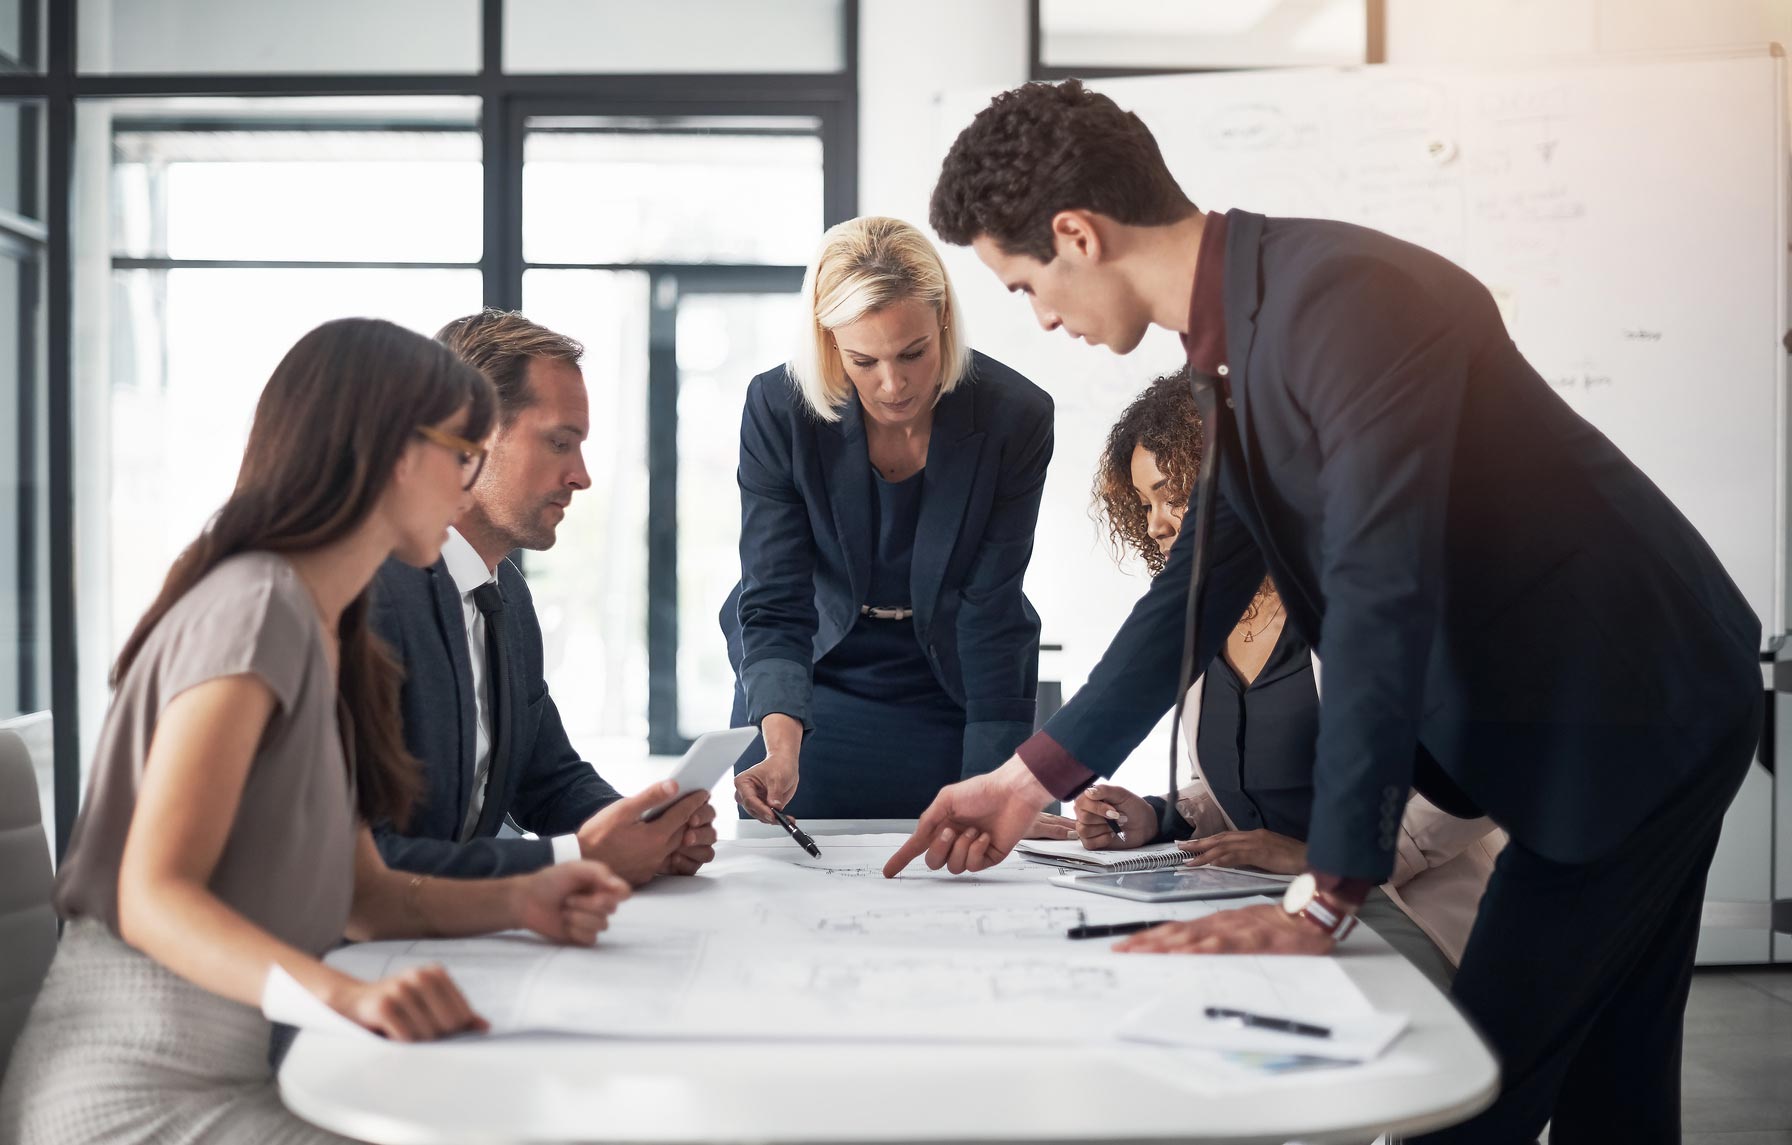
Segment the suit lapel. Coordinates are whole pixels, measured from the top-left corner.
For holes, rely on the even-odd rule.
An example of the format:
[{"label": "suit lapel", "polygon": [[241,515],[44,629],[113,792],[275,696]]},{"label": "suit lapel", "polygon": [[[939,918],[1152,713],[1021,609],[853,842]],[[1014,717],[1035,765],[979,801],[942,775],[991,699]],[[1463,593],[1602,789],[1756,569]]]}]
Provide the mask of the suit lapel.
[{"label": "suit lapel", "polygon": [[459,782],[452,828],[457,838],[469,805],[474,781],[476,734],[476,711],[468,644],[468,634],[461,601],[445,561],[439,560],[430,570],[430,582],[437,620],[448,653],[455,689],[459,749],[457,774]]},{"label": "suit lapel", "polygon": [[870,533],[871,477],[862,413],[856,393],[852,393],[839,421],[822,425],[817,437],[831,512],[841,546],[846,555],[849,579],[855,605],[864,603],[869,588],[872,541]]},{"label": "suit lapel", "polygon": [[[923,482],[923,492],[911,564],[911,601],[920,629],[930,627],[943,581],[973,489],[985,434],[974,429],[971,396],[963,387],[944,397],[935,409]],[[974,384],[974,379],[966,378],[964,385]]]},{"label": "suit lapel", "polygon": [[1234,441],[1227,451],[1230,484],[1243,493],[1252,511],[1243,515],[1263,553],[1284,599],[1293,593],[1313,617],[1320,615],[1302,585],[1285,583],[1290,566],[1281,553],[1254,491],[1259,480],[1267,480],[1259,472],[1258,459],[1250,443],[1250,404],[1254,397],[1247,371],[1261,298],[1260,257],[1264,216],[1236,209],[1227,213],[1227,242],[1224,289],[1229,387],[1233,408]]}]

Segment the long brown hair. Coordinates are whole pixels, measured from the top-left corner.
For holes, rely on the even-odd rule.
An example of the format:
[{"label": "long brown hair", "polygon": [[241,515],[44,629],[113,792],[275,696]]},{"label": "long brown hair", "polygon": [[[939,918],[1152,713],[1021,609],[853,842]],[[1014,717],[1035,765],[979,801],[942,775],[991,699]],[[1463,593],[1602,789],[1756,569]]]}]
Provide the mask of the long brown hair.
[{"label": "long brown hair", "polygon": [[[479,441],[491,430],[496,401],[489,381],[437,342],[383,320],[349,318],[325,323],[303,336],[277,365],[260,397],[234,491],[197,538],[175,560],[159,594],[124,645],[111,674],[114,686],[126,676],[154,628],[180,599],[226,559],[248,551],[302,552],[336,541],[357,528],[374,509],[419,426],[439,423],[465,408],[469,414],[461,435]],[[418,789],[418,766],[404,746],[399,711],[402,668],[369,626],[366,590],[341,613],[339,691],[353,719],[358,811],[364,819],[402,822]]]}]

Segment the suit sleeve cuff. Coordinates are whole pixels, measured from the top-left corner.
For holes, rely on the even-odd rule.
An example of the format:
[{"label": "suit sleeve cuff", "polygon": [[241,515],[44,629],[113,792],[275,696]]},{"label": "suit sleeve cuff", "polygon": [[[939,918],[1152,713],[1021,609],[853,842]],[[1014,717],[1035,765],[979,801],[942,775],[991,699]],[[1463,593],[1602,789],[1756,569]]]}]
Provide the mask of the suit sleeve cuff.
[{"label": "suit sleeve cuff", "polygon": [[582,853],[577,835],[573,834],[553,836],[550,841],[553,849],[553,861],[555,865],[581,859]]},{"label": "suit sleeve cuff", "polygon": [[1197,836],[1196,825],[1184,818],[1179,808],[1171,808],[1164,797],[1147,795],[1142,798],[1154,813],[1156,834],[1150,842],[1181,842]]},{"label": "suit sleeve cuff", "polygon": [[1318,890],[1325,893],[1342,905],[1354,912],[1361,907],[1369,892],[1376,885],[1364,878],[1349,878],[1316,871],[1314,873]]},{"label": "suit sleeve cuff", "polygon": [[1072,799],[1095,781],[1096,773],[1079,762],[1045,732],[1041,731],[1022,742],[1017,749],[1017,754],[1039,782],[1056,798],[1062,801]]},{"label": "suit sleeve cuff", "polygon": [[788,660],[769,657],[742,667],[740,675],[747,702],[748,722],[758,727],[769,714],[784,714],[801,722],[806,730],[813,730],[811,715],[812,687],[812,666]]}]

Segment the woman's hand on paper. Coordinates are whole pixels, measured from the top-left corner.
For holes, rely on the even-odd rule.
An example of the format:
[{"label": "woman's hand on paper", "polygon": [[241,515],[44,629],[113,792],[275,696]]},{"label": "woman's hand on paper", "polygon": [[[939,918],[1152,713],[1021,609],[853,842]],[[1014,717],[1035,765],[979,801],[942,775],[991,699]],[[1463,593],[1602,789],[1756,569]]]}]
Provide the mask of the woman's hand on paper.
[{"label": "woman's hand on paper", "polygon": [[1087,850],[1128,849],[1146,845],[1157,836],[1157,819],[1149,804],[1129,790],[1112,785],[1097,784],[1088,788],[1076,798],[1074,805],[1077,836]]},{"label": "woman's hand on paper", "polygon": [[515,879],[512,885],[512,907],[516,925],[557,942],[588,946],[595,944],[598,934],[607,928],[609,917],[631,892],[629,884],[602,863],[583,860],[552,865]]},{"label": "woman's hand on paper", "polygon": [[1177,845],[1191,856],[1184,864],[1192,866],[1250,867],[1276,874],[1297,875],[1306,869],[1306,844],[1299,840],[1264,829],[1246,831],[1231,831],[1181,842]]},{"label": "woman's hand on paper", "polygon": [[735,781],[736,799],[747,813],[762,822],[775,823],[773,808],[783,810],[797,790],[799,776],[799,764],[804,726],[802,721],[787,714],[774,712],[766,715],[760,722],[761,739],[767,754],[761,762],[737,774]]},{"label": "woman's hand on paper", "polygon": [[1287,913],[1279,904],[1270,903],[1217,912],[1199,919],[1166,923],[1140,932],[1114,945],[1113,949],[1124,953],[1326,955],[1336,946],[1334,940],[1312,923]]},{"label": "woman's hand on paper", "polygon": [[443,967],[433,964],[412,968],[374,982],[364,982],[345,976],[324,1000],[334,1010],[367,1029],[395,1041],[411,1042],[431,1040],[463,1032],[485,1032],[490,1025],[474,1011]]}]

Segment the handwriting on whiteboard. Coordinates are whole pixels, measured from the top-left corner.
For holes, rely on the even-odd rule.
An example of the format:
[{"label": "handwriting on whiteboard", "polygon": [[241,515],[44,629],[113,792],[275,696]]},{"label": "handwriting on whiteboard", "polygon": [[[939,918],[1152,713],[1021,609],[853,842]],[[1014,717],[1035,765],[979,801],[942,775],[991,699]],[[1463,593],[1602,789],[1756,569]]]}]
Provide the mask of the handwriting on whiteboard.
[{"label": "handwriting on whiteboard", "polygon": [[1588,392],[1612,386],[1614,378],[1609,374],[1587,371],[1559,374],[1550,378],[1550,385],[1559,390]]}]

